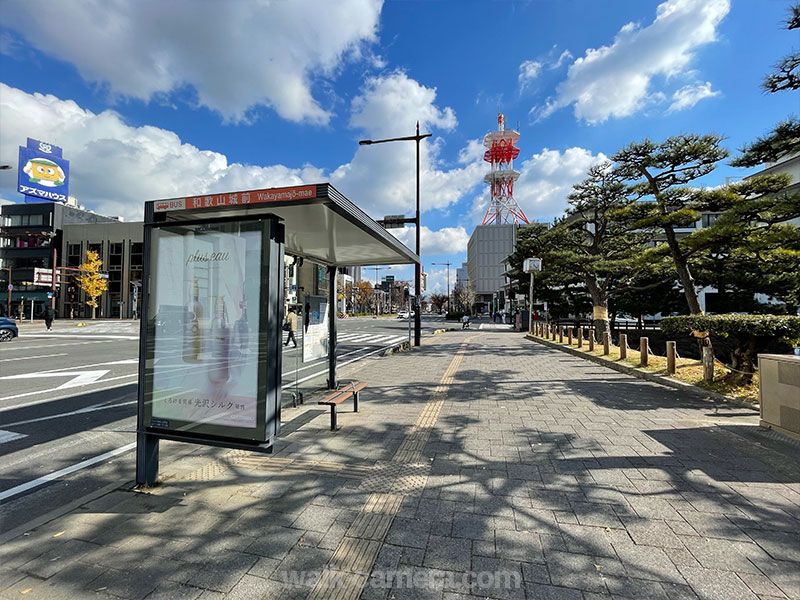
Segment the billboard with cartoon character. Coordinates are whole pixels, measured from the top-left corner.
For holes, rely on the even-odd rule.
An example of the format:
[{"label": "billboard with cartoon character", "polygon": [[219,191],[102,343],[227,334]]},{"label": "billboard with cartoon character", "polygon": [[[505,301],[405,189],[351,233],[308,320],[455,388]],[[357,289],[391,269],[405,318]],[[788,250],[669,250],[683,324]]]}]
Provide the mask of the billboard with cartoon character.
[{"label": "billboard with cartoon character", "polygon": [[26,202],[56,201],[66,203],[68,198],[69,162],[62,157],[62,148],[27,137],[27,146],[19,148],[18,192],[26,196]]}]

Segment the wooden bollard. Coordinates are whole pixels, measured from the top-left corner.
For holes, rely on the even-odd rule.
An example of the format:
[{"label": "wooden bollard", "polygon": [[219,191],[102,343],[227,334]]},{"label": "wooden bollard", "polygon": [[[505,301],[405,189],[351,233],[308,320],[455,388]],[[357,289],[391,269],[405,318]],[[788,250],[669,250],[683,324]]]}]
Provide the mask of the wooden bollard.
[{"label": "wooden bollard", "polygon": [[708,346],[702,346],[702,360],[704,381],[708,383],[713,382],[714,374],[714,360],[713,349]]},{"label": "wooden bollard", "polygon": [[558,338],[559,343],[563,343],[563,336],[564,330],[563,326],[559,326],[558,334],[559,340]]},{"label": "wooden bollard", "polygon": [[568,327],[568,345],[572,346],[573,342],[573,329],[570,325],[570,327]]},{"label": "wooden bollard", "polygon": [[595,340],[593,328],[592,330],[591,327],[588,331],[588,349],[590,352],[594,350]]},{"label": "wooden bollard", "polygon": [[666,350],[667,370],[668,374],[675,374],[676,370],[676,341],[666,341]]},{"label": "wooden bollard", "polygon": [[649,348],[648,343],[648,337],[640,337],[640,363],[643,367],[648,365],[649,352],[648,349]]},{"label": "wooden bollard", "polygon": [[577,327],[577,339],[578,337],[577,346],[578,348],[582,348],[583,344],[584,334],[583,336],[584,329],[579,327],[578,329]]},{"label": "wooden bollard", "polygon": [[551,337],[552,341],[555,341],[556,340],[557,332],[557,328],[554,324],[552,327],[551,325]]},{"label": "wooden bollard", "polygon": [[609,355],[610,353],[610,336],[609,332],[605,331],[604,333],[603,331],[603,354],[605,355]]},{"label": "wooden bollard", "polygon": [[620,359],[627,359],[627,334],[619,334],[619,347]]}]

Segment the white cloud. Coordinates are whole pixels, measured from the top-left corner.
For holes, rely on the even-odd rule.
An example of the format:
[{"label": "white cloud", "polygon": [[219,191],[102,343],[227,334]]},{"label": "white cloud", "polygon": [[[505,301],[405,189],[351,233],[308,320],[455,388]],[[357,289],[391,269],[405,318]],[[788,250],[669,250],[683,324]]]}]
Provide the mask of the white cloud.
[{"label": "white cloud", "polygon": [[[453,254],[466,252],[469,236],[463,226],[447,227],[434,231],[423,224],[420,235],[421,251],[424,256],[435,254]],[[387,230],[408,247],[412,249],[416,247],[415,227]]]},{"label": "white cloud", "polygon": [[[145,200],[237,190],[294,185],[329,180],[372,216],[380,218],[386,214],[412,213],[415,203],[415,154],[413,142],[401,142],[357,149],[351,162],[341,165],[332,173],[311,164],[298,168],[278,164],[265,166],[230,163],[224,154],[183,143],[174,132],[150,126],[131,127],[113,110],[96,114],[80,107],[74,102],[50,95],[30,94],[0,83],[0,155],[9,163],[17,153],[17,146],[29,136],[62,146],[71,164],[70,192],[84,205],[103,214],[124,216],[128,220],[141,219]],[[443,141],[432,138],[422,141],[422,211],[446,207],[457,201],[483,178],[482,146],[473,140],[459,152],[459,163],[456,167],[440,166],[436,160]],[[424,114],[439,127],[450,127],[456,122],[450,109],[439,110],[432,105],[433,95],[423,95],[411,114]],[[8,199],[19,198],[15,191],[15,171],[0,171],[0,188]],[[400,96],[420,85],[405,78],[405,84],[394,92]],[[391,133],[403,135],[413,134],[413,124],[408,129]],[[365,105],[378,119],[380,113]]]},{"label": "white cloud", "polygon": [[[455,113],[450,107],[439,108],[435,103],[436,89],[423,86],[399,70],[385,76],[372,78],[366,82],[360,95],[353,100],[350,125],[364,131],[364,137],[374,139],[414,136],[416,119],[420,119],[420,133],[432,133],[437,129],[452,130],[457,124]],[[369,199],[366,210],[374,217],[379,218],[387,214],[412,213],[416,204],[416,150],[414,141],[400,141],[359,147],[351,161],[335,169],[330,175],[331,182],[347,196]],[[467,192],[482,181],[485,169],[479,142],[470,142],[459,154],[459,168],[448,168],[438,159],[445,140],[432,136],[420,142],[420,203],[422,211],[445,208],[456,202]]]},{"label": "white cloud", "polygon": [[542,68],[542,63],[534,60],[527,60],[520,64],[519,69],[518,79],[520,87],[523,88],[530,82],[538,76]]},{"label": "white cloud", "polygon": [[658,6],[656,19],[644,29],[633,23],[628,23],[620,29],[611,45],[587,49],[585,55],[576,59],[569,68],[567,78],[558,85],[555,97],[548,100],[545,106],[534,109],[540,119],[560,108],[574,104],[574,116],[591,124],[601,123],[611,117],[622,117],[631,115],[653,100],[651,88],[654,77],[670,78],[685,73],[696,49],[716,40],[716,27],[730,9],[729,0],[667,0]]},{"label": "white cloud", "polygon": [[559,56],[556,62],[550,65],[550,69],[556,69],[562,66],[563,63],[573,59],[573,56],[569,50],[564,50]]},{"label": "white cloud", "polygon": [[85,80],[109,86],[111,93],[148,101],[190,86],[196,93],[197,102],[233,120],[247,119],[249,110],[260,105],[272,107],[283,119],[327,124],[331,112],[322,107],[311,91],[316,79],[333,77],[346,60],[365,58],[374,64],[382,59],[370,55],[364,46],[375,40],[383,0],[309,0],[305,2],[197,2],[193,0],[140,0],[136,2],[93,0],[49,3],[46,11],[25,0],[4,2],[4,24],[21,32],[38,50],[73,64]]},{"label": "white cloud", "polygon": [[673,93],[672,102],[668,109],[668,113],[682,110],[693,107],[696,103],[705,98],[717,96],[721,93],[716,90],[712,90],[710,81],[703,84],[686,85]]},{"label": "white cloud", "polygon": [[[589,167],[608,158],[602,153],[594,154],[589,150],[578,147],[571,147],[562,152],[545,148],[540,153],[532,155],[529,159],[522,161],[518,168],[521,174],[514,187],[514,197],[530,221],[546,221],[562,214],[566,208],[568,196],[572,191],[572,186],[586,178]],[[473,217],[481,220],[489,204],[489,194],[485,193],[474,202]]]}]

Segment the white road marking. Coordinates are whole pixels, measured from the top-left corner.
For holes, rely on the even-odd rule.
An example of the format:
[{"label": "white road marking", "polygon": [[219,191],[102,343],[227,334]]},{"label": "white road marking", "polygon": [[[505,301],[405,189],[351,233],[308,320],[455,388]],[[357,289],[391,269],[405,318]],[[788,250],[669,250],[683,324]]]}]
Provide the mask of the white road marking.
[{"label": "white road marking", "polygon": [[59,353],[57,354],[42,355],[23,357],[4,359],[0,360],[0,362],[16,361],[32,359],[47,358],[67,355],[67,353]]},{"label": "white road marking", "polygon": [[[14,346],[7,349],[12,350],[23,350],[43,348],[48,348],[53,349],[53,344],[33,346],[28,346],[22,345],[18,342],[14,342]],[[102,340],[98,341],[81,342],[73,343],[59,343],[57,347],[62,348],[66,346],[71,346],[92,344],[107,343],[113,342],[115,340]]]},{"label": "white road marking", "polygon": [[88,371],[72,371],[50,372],[36,372],[0,377],[0,380],[23,379],[34,379],[54,377],[71,376],[71,380],[53,389],[57,390],[81,386],[93,383],[109,372],[111,370],[90,370]]},{"label": "white road marking", "polygon": [[26,435],[10,431],[0,430],[0,444],[9,442],[26,437]]},{"label": "white road marking", "polygon": [[48,474],[36,479],[17,486],[0,493],[0,501],[10,498],[70,474],[119,455],[134,449],[137,444],[134,442],[110,451],[103,454]]},{"label": "white road marking", "polygon": [[[127,402],[112,404],[96,405],[68,412],[25,420],[12,423],[4,423],[4,427],[12,427],[65,417],[103,410],[107,410],[137,403],[137,400],[133,400]],[[0,443],[3,443],[2,436],[2,430],[0,430]]]},{"label": "white road marking", "polygon": [[62,339],[111,339],[134,340],[138,340],[139,336],[112,335],[86,334],[69,334],[45,333],[37,334],[25,333],[19,337],[21,338],[39,338]]},{"label": "white road marking", "polygon": [[[0,408],[0,413],[6,412],[12,410],[45,403],[71,397],[72,394],[40,400],[23,404],[19,404],[5,408]],[[0,398],[0,401],[8,400],[50,392],[60,388],[52,388],[50,389],[40,390],[13,395]],[[95,384],[104,384],[108,382],[123,379],[134,377],[138,377],[138,372],[131,374],[103,379],[95,382]],[[104,391],[118,386],[109,386],[111,387],[90,390],[93,392]]]}]

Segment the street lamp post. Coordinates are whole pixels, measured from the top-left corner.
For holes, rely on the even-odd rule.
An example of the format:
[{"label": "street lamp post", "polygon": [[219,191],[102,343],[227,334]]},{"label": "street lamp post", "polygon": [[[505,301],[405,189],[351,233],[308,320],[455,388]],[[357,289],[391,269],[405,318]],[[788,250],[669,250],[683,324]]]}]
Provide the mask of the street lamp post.
[{"label": "street lamp post", "polygon": [[451,312],[451,308],[450,303],[451,303],[450,296],[450,287],[449,283],[450,269],[451,262],[449,261],[443,263],[431,263],[432,265],[447,266],[447,308],[448,312]]},{"label": "street lamp post", "polygon": [[[415,218],[416,236],[416,255],[421,258],[420,235],[420,141],[427,137],[431,137],[433,134],[419,134],[419,121],[416,122],[416,135],[412,136],[382,139],[380,140],[360,140],[358,145],[369,145],[388,142],[399,141],[416,141],[416,214]],[[415,301],[414,334],[414,345],[419,347],[421,340],[421,313],[420,308],[421,286],[421,263],[415,264],[415,289],[416,297]]]}]

